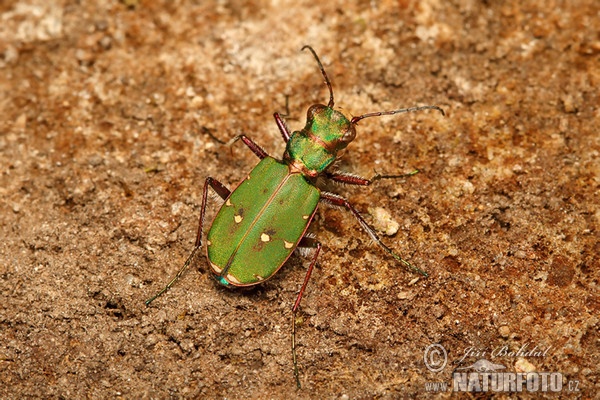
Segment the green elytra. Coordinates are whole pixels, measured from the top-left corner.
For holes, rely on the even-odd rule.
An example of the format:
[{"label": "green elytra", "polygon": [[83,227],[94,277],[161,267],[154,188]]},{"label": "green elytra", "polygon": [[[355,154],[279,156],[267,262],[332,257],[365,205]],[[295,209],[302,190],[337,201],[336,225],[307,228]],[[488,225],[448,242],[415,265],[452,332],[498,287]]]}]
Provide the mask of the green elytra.
[{"label": "green elytra", "polygon": [[212,269],[221,284],[227,285],[248,286],[257,284],[274,275],[295,249],[312,217],[320,198],[319,190],[307,182],[300,173],[291,173],[286,165],[270,157],[265,157],[231,194],[215,218],[207,237],[207,256]]},{"label": "green elytra", "polygon": [[292,309],[292,354],[294,374],[297,386],[301,388],[296,351],[295,318],[299,305],[322,246],[316,239],[305,234],[320,202],[345,208],[352,213],[371,239],[395,259],[412,270],[425,276],[428,274],[402,258],[382,242],[374,231],[347,200],[338,195],[320,190],[316,185],[318,177],[353,185],[367,186],[380,179],[396,179],[413,175],[419,171],[398,175],[376,175],[370,179],[363,178],[330,168],[339,154],[356,136],[355,127],[359,121],[365,118],[431,109],[439,111],[444,115],[444,111],[436,106],[424,106],[364,114],[350,119],[334,109],[334,99],[331,83],[315,51],[309,46],[304,46],[301,50],[308,49],[316,60],[331,96],[327,105],[315,104],[308,109],[306,124],[302,130],[290,133],[279,113],[274,114],[275,121],[286,144],[286,149],[281,161],[270,157],[266,151],[245,135],[240,135],[231,140],[231,144],[241,139],[261,160],[233,191],[211,177],[205,179],[198,231],[194,248],[181,269],[163,289],[144,303],[148,305],[165,292],[182,276],[201,247],[205,214],[209,186],[225,201],[215,217],[207,235],[207,258],[217,281],[225,286],[236,287],[257,285],[274,275],[298,247],[314,249],[312,259]]}]

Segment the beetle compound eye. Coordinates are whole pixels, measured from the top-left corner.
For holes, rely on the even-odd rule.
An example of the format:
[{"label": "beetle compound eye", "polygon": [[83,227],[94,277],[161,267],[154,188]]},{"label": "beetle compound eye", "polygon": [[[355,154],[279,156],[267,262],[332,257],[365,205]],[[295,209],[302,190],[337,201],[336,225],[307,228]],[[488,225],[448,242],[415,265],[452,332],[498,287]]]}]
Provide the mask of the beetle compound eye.
[{"label": "beetle compound eye", "polygon": [[356,138],[356,131],[353,125],[349,124],[347,129],[342,138],[340,142],[344,143],[344,147],[345,147]]},{"label": "beetle compound eye", "polygon": [[307,121],[309,121],[313,120],[318,113],[322,111],[325,107],[325,106],[319,104],[315,104],[315,105],[310,106],[307,112]]}]

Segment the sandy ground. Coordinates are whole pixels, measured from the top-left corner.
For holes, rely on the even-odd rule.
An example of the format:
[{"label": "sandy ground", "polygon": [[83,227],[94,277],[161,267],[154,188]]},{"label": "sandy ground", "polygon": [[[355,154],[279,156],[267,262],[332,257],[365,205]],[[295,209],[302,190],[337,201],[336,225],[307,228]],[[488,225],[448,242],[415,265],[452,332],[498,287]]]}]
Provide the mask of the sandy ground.
[{"label": "sandy ground", "polygon": [[[502,372],[558,373],[561,397],[597,398],[600,387],[599,299],[600,73],[600,4],[597,0],[536,2],[416,1],[230,1],[8,1],[0,2],[0,398],[395,398],[449,396],[438,383],[453,389],[453,373],[476,372],[476,361]],[[328,94],[313,58],[299,49],[307,43],[317,50],[333,83],[337,107],[348,115],[426,104],[440,105],[448,115],[427,112],[363,120],[339,167],[357,174],[422,172],[408,179],[381,181],[367,188],[340,186],[328,187],[349,199],[392,248],[431,275],[425,279],[405,270],[370,241],[349,212],[320,206],[311,228],[324,246],[297,319],[301,390],[295,388],[290,355],[290,310],[309,263],[294,256],[274,279],[251,291],[230,291],[213,281],[203,255],[174,288],[147,308],[143,303],[175,274],[193,247],[204,179],[211,175],[232,188],[258,161],[240,142],[229,148],[219,144],[244,131],[278,158],[285,148],[271,114],[289,107],[288,126],[299,130],[311,103],[326,103]],[[499,397],[556,397],[553,392],[530,392],[522,385],[523,393],[495,393]],[[442,369],[443,352],[431,352],[433,343],[444,346],[447,364]],[[212,202],[209,220],[219,205]]]}]

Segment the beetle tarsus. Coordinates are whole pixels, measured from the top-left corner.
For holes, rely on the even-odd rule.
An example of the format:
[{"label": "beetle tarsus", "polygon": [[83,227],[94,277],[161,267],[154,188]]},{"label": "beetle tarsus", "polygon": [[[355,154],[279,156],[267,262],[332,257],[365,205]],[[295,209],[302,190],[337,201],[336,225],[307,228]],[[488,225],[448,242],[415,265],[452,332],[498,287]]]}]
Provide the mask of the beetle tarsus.
[{"label": "beetle tarsus", "polygon": [[196,246],[188,257],[182,268],[178,272],[172,280],[159,292],[144,302],[147,307],[157,298],[169,290],[183,275],[189,266],[196,253],[201,246]]}]

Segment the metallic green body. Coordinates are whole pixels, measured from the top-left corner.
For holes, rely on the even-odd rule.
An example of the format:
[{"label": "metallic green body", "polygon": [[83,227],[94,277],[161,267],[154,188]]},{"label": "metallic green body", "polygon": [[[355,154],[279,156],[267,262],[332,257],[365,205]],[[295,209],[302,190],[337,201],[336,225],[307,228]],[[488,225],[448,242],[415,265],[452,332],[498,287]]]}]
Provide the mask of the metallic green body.
[{"label": "metallic green body", "polygon": [[214,220],[207,237],[207,254],[211,267],[219,282],[225,285],[248,286],[257,284],[274,275],[290,256],[302,238],[313,216],[320,198],[320,191],[301,174],[291,170],[289,166],[270,157],[266,157],[255,167],[247,178],[242,181],[226,200]]},{"label": "metallic green body", "polygon": [[328,105],[316,104],[308,108],[306,124],[302,130],[291,133],[278,113],[273,114],[287,148],[280,161],[270,157],[266,151],[245,135],[238,135],[230,143],[241,139],[261,160],[246,178],[232,192],[223,184],[211,177],[206,178],[203,191],[202,204],[195,247],[179,271],[162,290],[144,302],[148,305],[167,290],[182,276],[202,246],[204,221],[209,188],[226,201],[218,212],[207,235],[207,255],[212,271],[220,283],[226,286],[254,286],[270,278],[282,267],[295,249],[299,246],[313,249],[313,255],[292,310],[292,357],[297,388],[301,388],[296,352],[296,314],[322,246],[315,238],[304,236],[321,199],[332,206],[342,207],[351,212],[372,240],[395,259],[407,267],[425,276],[426,273],[402,258],[380,240],[376,233],[345,198],[332,193],[322,192],[315,186],[320,176],[332,181],[354,185],[367,186],[380,179],[393,179],[413,175],[418,171],[400,175],[376,175],[370,180],[341,171],[327,170],[338,158],[338,152],[346,148],[356,137],[355,127],[362,119],[428,109],[434,109],[444,113],[438,106],[425,106],[370,113],[348,118],[334,108],[333,88],[315,51],[309,46],[303,46],[314,55],[329,91]]}]

